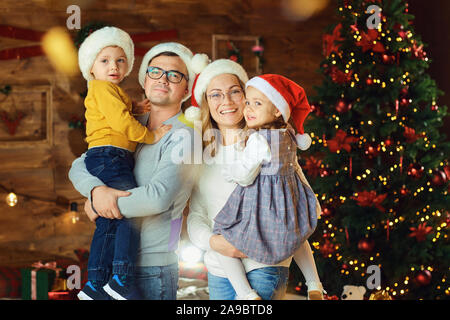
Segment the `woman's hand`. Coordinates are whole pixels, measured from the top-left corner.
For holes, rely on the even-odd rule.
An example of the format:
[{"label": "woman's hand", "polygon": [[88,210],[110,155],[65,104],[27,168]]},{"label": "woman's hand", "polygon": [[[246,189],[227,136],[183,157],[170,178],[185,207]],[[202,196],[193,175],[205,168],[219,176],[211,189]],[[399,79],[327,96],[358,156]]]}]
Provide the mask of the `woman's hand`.
[{"label": "woman's hand", "polygon": [[95,222],[95,221],[98,217],[98,215],[92,210],[92,206],[90,200],[87,200],[85,201],[84,210],[90,221]]},{"label": "woman's hand", "polygon": [[117,203],[117,198],[131,195],[131,192],[118,190],[105,186],[98,186],[93,189],[91,195],[93,206],[97,214],[102,217],[110,219],[122,219],[123,217],[119,210]]},{"label": "woman's hand", "polygon": [[239,250],[236,248],[230,243],[221,235],[215,235],[211,236],[209,241],[210,245],[211,248],[217,252],[223,255],[235,258],[247,258],[247,256]]}]

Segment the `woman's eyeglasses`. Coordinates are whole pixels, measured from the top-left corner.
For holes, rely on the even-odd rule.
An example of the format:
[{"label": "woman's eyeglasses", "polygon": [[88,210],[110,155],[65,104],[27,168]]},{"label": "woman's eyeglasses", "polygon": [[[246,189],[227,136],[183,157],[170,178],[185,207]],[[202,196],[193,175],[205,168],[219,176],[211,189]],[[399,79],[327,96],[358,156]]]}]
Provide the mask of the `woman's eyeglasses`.
[{"label": "woman's eyeglasses", "polygon": [[182,73],[178,71],[172,70],[167,71],[157,67],[153,67],[151,66],[147,68],[147,73],[150,78],[155,80],[159,79],[164,75],[166,75],[168,81],[174,83],[180,83],[184,77],[188,82],[188,76],[187,76]]},{"label": "woman's eyeglasses", "polygon": [[[240,102],[244,97],[244,93],[242,89],[234,89],[226,93],[226,94],[229,98],[231,100],[234,102]],[[221,92],[215,92],[206,96],[210,99],[211,103],[212,102],[216,104],[222,104],[225,99],[225,94]]]}]

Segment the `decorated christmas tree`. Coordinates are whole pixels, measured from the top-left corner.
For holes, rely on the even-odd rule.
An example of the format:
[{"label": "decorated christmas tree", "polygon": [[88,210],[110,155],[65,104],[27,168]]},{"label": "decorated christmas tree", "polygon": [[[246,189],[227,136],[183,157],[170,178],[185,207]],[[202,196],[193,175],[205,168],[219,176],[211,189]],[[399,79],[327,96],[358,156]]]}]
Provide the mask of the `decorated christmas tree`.
[{"label": "decorated christmas tree", "polygon": [[[316,95],[309,98],[314,111],[305,125],[305,131],[312,135],[313,143],[308,152],[300,152],[301,164],[322,206],[323,213],[316,231],[310,239],[321,279],[328,294],[340,296],[344,285],[377,285],[375,289],[368,286],[368,293],[384,290],[394,299],[448,299],[450,295],[449,281],[450,251],[448,233],[450,202],[448,197],[450,172],[449,159],[450,144],[440,130],[448,108],[438,105],[438,98],[442,93],[427,73],[430,61],[419,35],[415,34],[407,3],[403,0],[339,0],[337,10],[338,22],[330,26],[324,37],[324,59],[319,69],[324,76],[323,84],[316,88]],[[380,283],[369,277],[378,275],[371,266],[379,267]]]}]

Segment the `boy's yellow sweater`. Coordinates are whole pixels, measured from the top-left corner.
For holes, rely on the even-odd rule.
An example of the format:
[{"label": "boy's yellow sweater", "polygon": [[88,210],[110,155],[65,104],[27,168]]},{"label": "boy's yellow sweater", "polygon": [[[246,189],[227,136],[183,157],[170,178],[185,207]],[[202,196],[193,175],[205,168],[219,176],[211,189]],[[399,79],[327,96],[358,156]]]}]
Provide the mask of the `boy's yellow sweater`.
[{"label": "boy's yellow sweater", "polygon": [[154,134],[136,120],[131,114],[132,106],[132,101],[128,95],[118,86],[108,81],[96,80],[91,80],[88,85],[88,93],[85,99],[85,104],[86,110],[85,114],[86,122],[86,140],[89,148],[97,146],[115,146],[134,152],[138,142],[143,143],[150,144],[154,142]]}]

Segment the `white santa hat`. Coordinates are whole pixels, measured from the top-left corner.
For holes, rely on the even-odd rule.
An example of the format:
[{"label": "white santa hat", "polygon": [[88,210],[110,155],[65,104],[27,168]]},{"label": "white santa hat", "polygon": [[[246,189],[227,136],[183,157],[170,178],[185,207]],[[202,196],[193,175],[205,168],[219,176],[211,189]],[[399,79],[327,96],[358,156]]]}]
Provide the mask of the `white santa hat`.
[{"label": "white santa hat", "polygon": [[145,79],[150,61],[156,56],[164,52],[171,52],[177,54],[182,60],[185,64],[188,71],[188,91],[187,95],[183,98],[183,102],[187,100],[191,96],[191,92],[192,88],[195,78],[196,73],[192,70],[191,62],[193,55],[190,49],[179,43],[173,42],[169,42],[165,43],[161,43],[153,47],[147,52],[143,58],[139,71],[139,82],[143,89],[145,84]]},{"label": "white santa hat", "polygon": [[86,38],[80,46],[78,53],[78,58],[79,66],[83,76],[88,81],[95,79],[91,73],[92,67],[97,56],[103,48],[110,46],[117,46],[123,49],[128,61],[128,70],[125,76],[128,76],[132,70],[134,62],[134,44],[128,33],[118,28],[107,26],[95,31]]},{"label": "white santa hat", "polygon": [[309,148],[311,144],[311,137],[306,133],[304,133],[303,123],[311,109],[306,96],[304,89],[294,82],[280,75],[272,74],[267,74],[254,77],[246,83],[246,88],[250,86],[255,88],[263,93],[275,106],[281,113],[285,122],[287,122],[291,116],[298,132],[296,136],[297,144],[301,150],[305,150]]},{"label": "white santa hat", "polygon": [[196,120],[200,118],[200,111],[199,107],[202,101],[202,98],[206,91],[207,87],[213,78],[222,74],[232,74],[236,76],[245,84],[248,80],[248,75],[241,65],[229,59],[219,59],[209,63],[209,57],[205,54],[196,54],[192,60],[192,65],[194,72],[198,74],[194,82],[192,90],[191,105],[185,112],[185,116]]}]

